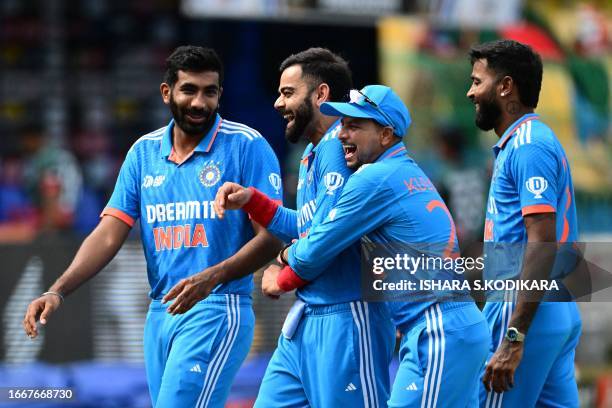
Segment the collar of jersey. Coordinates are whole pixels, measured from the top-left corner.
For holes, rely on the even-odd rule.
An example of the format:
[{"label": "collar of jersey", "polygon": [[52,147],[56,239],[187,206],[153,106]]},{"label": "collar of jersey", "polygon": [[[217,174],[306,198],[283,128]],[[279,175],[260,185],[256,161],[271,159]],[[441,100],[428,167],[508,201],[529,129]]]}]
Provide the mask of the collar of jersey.
[{"label": "collar of jersey", "polygon": [[535,113],[530,113],[524,115],[521,117],[511,125],[507,129],[499,140],[494,146],[493,149],[501,150],[512,137],[516,132],[516,131],[522,124],[532,120],[538,119],[539,115]]},{"label": "collar of jersey", "polygon": [[[338,126],[341,126],[341,119],[338,119],[330,126],[319,142],[316,146],[314,146],[310,142],[309,146],[313,146],[309,149],[307,148],[305,152],[305,155],[312,153],[310,152],[314,152],[316,153],[319,147],[327,136],[330,136],[335,130]],[[337,138],[337,133],[336,136]]]},{"label": "collar of jersey", "polygon": [[[217,112],[215,121],[206,135],[195,148],[193,152],[209,152],[211,149],[218,132],[219,127],[222,121],[221,117]],[[167,158],[172,153],[172,131],[175,124],[174,120],[172,119],[167,126],[162,139],[161,148],[161,157]]]},{"label": "collar of jersey", "polygon": [[406,151],[406,148],[401,140],[399,142],[395,144],[385,151],[376,161],[377,162],[384,160],[391,157],[400,156],[404,155]]}]

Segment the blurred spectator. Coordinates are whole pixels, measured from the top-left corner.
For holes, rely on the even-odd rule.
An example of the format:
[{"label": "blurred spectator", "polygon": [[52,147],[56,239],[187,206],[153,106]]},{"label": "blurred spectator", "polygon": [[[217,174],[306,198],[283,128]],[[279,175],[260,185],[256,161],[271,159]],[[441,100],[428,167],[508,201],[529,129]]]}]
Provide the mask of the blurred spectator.
[{"label": "blurred spectator", "polygon": [[98,223],[100,214],[113,188],[117,173],[116,160],[110,153],[111,138],[101,129],[91,128],[76,133],[72,144],[73,150],[80,164],[83,174],[83,185],[78,204],[76,209],[73,227],[78,234],[85,235],[91,232]]},{"label": "blurred spectator", "polygon": [[437,151],[440,158],[439,164],[441,168],[437,171],[438,179],[436,184],[441,195],[449,207],[455,221],[460,245],[462,249],[467,248],[470,244],[482,240],[483,222],[483,215],[485,207],[486,188],[486,175],[477,161],[470,157],[470,151],[465,147],[467,146],[464,134],[457,127],[440,127],[435,132],[434,139]]},{"label": "blurred spectator", "polygon": [[25,155],[23,178],[23,185],[30,201],[35,205],[37,217],[38,232],[46,232],[70,229],[73,224],[76,207],[82,188],[82,173],[73,154],[45,138],[41,131],[37,128],[32,127],[25,131],[21,139]]},{"label": "blurred spectator", "polygon": [[21,158],[18,153],[13,152],[0,159],[0,243],[8,243],[27,242],[33,239],[35,232],[35,211],[22,186],[22,178],[21,180],[22,166]]}]

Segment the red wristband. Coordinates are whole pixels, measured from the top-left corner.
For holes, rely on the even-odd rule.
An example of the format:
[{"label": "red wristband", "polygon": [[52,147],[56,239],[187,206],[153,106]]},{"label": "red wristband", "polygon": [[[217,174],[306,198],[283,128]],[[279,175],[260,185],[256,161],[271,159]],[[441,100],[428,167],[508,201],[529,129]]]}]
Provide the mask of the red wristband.
[{"label": "red wristband", "polygon": [[300,288],[306,285],[309,281],[304,280],[296,274],[290,266],[286,265],[281,271],[277,277],[277,284],[283,291],[288,292],[294,289]]},{"label": "red wristband", "polygon": [[252,193],[250,200],[243,206],[243,210],[246,211],[253,220],[264,227],[267,227],[273,218],[279,205],[278,203],[271,199],[263,193],[253,187],[249,187]]}]

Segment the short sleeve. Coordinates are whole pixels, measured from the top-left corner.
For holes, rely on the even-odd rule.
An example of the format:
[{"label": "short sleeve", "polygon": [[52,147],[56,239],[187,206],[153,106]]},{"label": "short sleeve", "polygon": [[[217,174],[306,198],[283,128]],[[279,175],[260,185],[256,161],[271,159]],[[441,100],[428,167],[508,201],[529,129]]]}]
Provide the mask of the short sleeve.
[{"label": "short sleeve", "polygon": [[123,221],[131,227],[140,216],[140,180],[137,154],[133,148],[128,153],[124,162],[121,167],[113,193],[107,205],[101,215],[111,215]]},{"label": "short sleeve", "polygon": [[536,213],[556,213],[558,192],[557,183],[561,176],[560,171],[559,161],[553,147],[542,143],[535,143],[520,145],[513,153],[510,170],[516,184],[523,216]]},{"label": "short sleeve", "polygon": [[266,140],[262,137],[258,137],[247,141],[241,158],[242,162],[242,177],[241,184],[244,186],[252,186],[256,188],[278,203],[282,203],[282,181],[280,173],[280,168],[278,160],[274,152]]}]

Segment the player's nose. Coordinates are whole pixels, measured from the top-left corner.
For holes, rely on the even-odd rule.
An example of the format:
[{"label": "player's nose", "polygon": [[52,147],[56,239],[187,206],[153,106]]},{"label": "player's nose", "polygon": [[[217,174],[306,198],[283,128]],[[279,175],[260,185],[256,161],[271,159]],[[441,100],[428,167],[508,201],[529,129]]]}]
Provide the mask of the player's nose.
[{"label": "player's nose", "polygon": [[278,110],[284,109],[285,105],[283,96],[281,94],[276,100],[274,103],[274,107],[277,111]]},{"label": "player's nose", "polygon": [[471,86],[468,90],[466,94],[467,98],[468,98],[473,101],[474,99],[474,95],[473,86]]},{"label": "player's nose", "polygon": [[194,109],[204,109],[206,106],[206,100],[203,94],[198,94],[192,99],[191,104],[191,108]]}]

